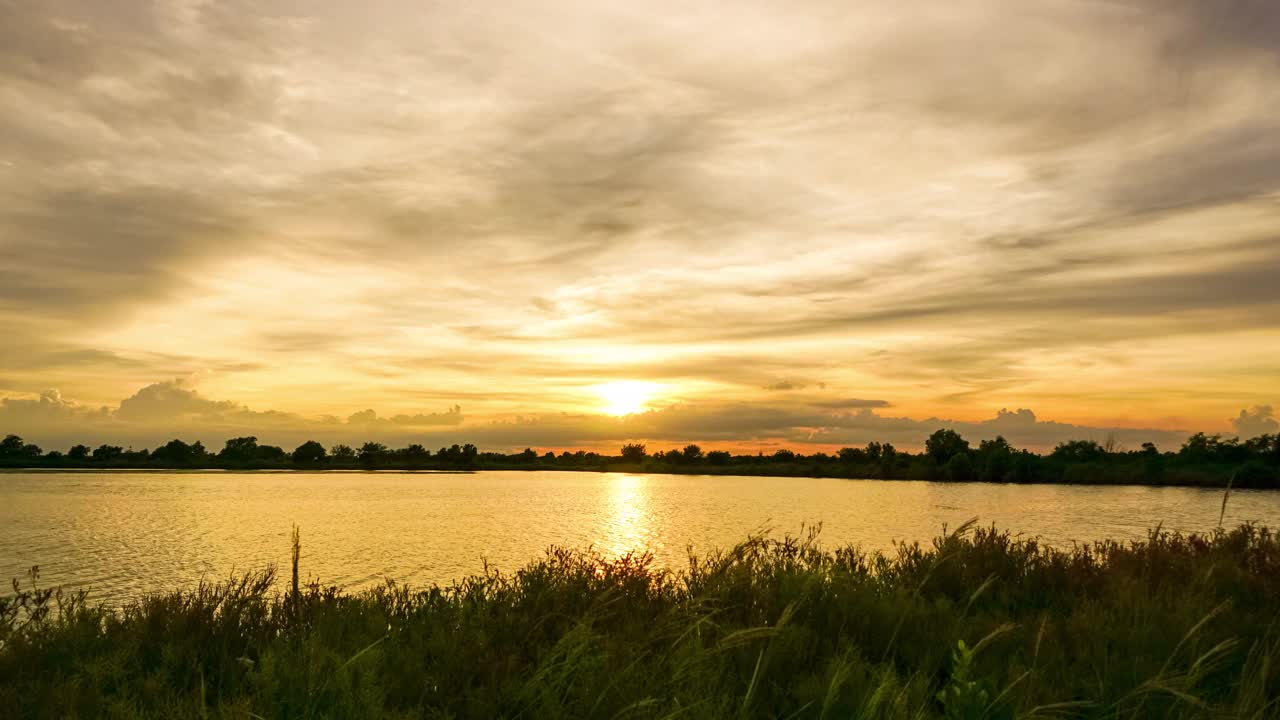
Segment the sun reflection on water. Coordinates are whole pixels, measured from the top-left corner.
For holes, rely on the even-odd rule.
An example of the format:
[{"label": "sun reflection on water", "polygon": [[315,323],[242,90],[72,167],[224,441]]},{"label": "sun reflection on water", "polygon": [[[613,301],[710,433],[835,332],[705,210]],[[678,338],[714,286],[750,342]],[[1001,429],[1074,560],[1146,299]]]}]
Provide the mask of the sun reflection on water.
[{"label": "sun reflection on water", "polygon": [[651,503],[651,479],[643,475],[621,474],[612,477],[608,493],[608,510],[604,529],[605,535],[597,545],[613,555],[619,556],[631,551],[642,551],[655,549],[652,541],[655,536]]}]

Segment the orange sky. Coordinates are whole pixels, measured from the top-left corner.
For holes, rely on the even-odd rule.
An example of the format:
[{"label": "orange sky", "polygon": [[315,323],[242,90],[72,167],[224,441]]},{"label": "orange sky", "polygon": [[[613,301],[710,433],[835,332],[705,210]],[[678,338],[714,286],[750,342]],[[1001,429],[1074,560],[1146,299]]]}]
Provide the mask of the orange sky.
[{"label": "orange sky", "polygon": [[[1275,432],[1280,367],[1280,12],[1267,3],[1205,4],[1189,0],[876,2],[516,2],[487,6],[394,0],[348,3],[54,0],[0,5],[0,338],[0,428],[55,446],[73,439],[153,442],[177,432],[212,442],[247,431],[284,442],[303,437],[478,442],[496,447],[613,447],[623,439],[749,447],[831,446],[886,439],[910,448],[943,423],[1041,448],[1072,436],[1178,443],[1187,431]],[[641,388],[622,403],[605,388]]]}]

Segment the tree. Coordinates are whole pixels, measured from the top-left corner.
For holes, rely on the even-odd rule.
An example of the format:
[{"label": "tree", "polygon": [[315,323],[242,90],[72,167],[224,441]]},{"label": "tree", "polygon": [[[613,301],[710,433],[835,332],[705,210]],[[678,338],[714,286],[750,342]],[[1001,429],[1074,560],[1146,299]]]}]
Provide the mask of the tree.
[{"label": "tree", "polygon": [[327,457],[327,453],[323,445],[315,441],[307,441],[295,449],[291,455],[292,463],[303,466],[315,466],[324,462]]},{"label": "tree", "polygon": [[[471,443],[467,443],[462,446],[461,453],[462,466],[466,468],[471,468],[475,466],[479,455],[478,447]],[[554,454],[551,455],[554,459]]]},{"label": "tree", "polygon": [[1012,467],[1014,450],[1001,435],[991,440],[984,440],[980,442],[978,453],[981,470],[981,480],[988,482],[1005,482]]},{"label": "tree", "polygon": [[964,440],[957,432],[951,429],[938,429],[926,441],[925,445],[926,453],[939,465],[945,465],[955,456],[962,453],[967,453],[970,447],[968,441]]},{"label": "tree", "polygon": [[1009,479],[1013,482],[1024,484],[1034,482],[1038,477],[1038,457],[1029,451],[1023,449],[1015,455]]},{"label": "tree", "polygon": [[709,464],[719,466],[728,465],[731,459],[730,453],[726,451],[714,450],[716,451],[710,451],[705,455]]},{"label": "tree", "polygon": [[192,467],[201,463],[205,458],[206,453],[202,444],[198,442],[191,446],[178,439],[174,439],[165,445],[155,450],[151,455],[151,461],[156,464],[167,467]]},{"label": "tree", "polygon": [[0,443],[0,458],[15,458],[21,455],[22,451],[25,446],[23,439],[19,436],[11,434],[5,437]]},{"label": "tree", "polygon": [[289,460],[289,455],[283,448],[276,446],[262,445],[257,448],[254,458],[254,463],[278,466],[284,465]]},{"label": "tree", "polygon": [[1106,456],[1106,451],[1097,442],[1090,440],[1074,440],[1058,444],[1049,456],[1053,459],[1070,463],[1085,463],[1102,461]]},{"label": "tree", "polygon": [[692,463],[702,460],[704,456],[702,449],[697,444],[690,444],[683,448],[681,454],[685,461]]},{"label": "tree", "polygon": [[95,463],[107,463],[112,462],[122,457],[124,453],[124,448],[117,446],[112,446],[104,444],[95,449],[91,455]]},{"label": "tree", "polygon": [[527,448],[516,456],[516,460],[525,464],[532,464],[536,463],[538,457],[536,452],[531,448]]},{"label": "tree", "polygon": [[412,444],[400,451],[400,455],[411,465],[419,465],[427,461],[430,457],[431,453],[422,444]]},{"label": "tree", "polygon": [[35,444],[25,443],[21,437],[12,434],[5,437],[0,443],[0,460],[6,460],[10,462],[28,462],[38,459],[43,453],[42,449]]},{"label": "tree", "polygon": [[67,454],[68,459],[75,461],[83,461],[87,460],[91,452],[90,447],[80,444],[72,447]]},{"label": "tree", "polygon": [[349,462],[356,459],[356,451],[349,445],[340,445],[334,445],[330,451],[328,456],[339,462]]},{"label": "tree", "polygon": [[638,463],[643,461],[647,455],[645,444],[625,444],[621,450],[621,456],[625,461]]},{"label": "tree", "polygon": [[865,462],[869,459],[867,452],[857,448],[845,447],[838,450],[838,457],[841,462],[848,464],[860,463]]},{"label": "tree", "polygon": [[361,446],[358,452],[358,457],[362,465],[368,468],[372,468],[382,463],[388,453],[387,447],[381,443],[371,442],[367,442]]},{"label": "tree", "polygon": [[252,436],[227,439],[224,447],[218,454],[218,459],[224,463],[234,465],[246,465],[251,463],[257,458],[258,450],[257,438]]},{"label": "tree", "polygon": [[960,452],[951,457],[946,466],[946,473],[947,479],[953,482],[970,482],[976,479],[972,460],[968,454],[964,452]]},{"label": "tree", "polygon": [[879,456],[879,477],[886,479],[890,479],[894,477],[896,473],[897,452],[893,445],[888,443],[881,445],[878,443],[870,443],[868,446],[868,454],[871,455],[874,447],[875,454]]}]

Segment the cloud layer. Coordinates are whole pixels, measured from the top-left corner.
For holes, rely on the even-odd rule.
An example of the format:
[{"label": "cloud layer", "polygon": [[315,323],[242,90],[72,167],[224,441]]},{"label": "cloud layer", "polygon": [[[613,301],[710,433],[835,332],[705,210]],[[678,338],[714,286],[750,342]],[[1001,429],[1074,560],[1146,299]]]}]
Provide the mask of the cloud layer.
[{"label": "cloud layer", "polygon": [[[1017,446],[1044,451],[1066,440],[1089,439],[1134,449],[1149,441],[1171,450],[1189,435],[1184,431],[1145,428],[1097,427],[1041,420],[1030,409],[999,410],[993,418],[977,421],[896,416],[878,401],[690,402],[616,418],[588,413],[551,413],[500,420],[467,417],[459,405],[437,413],[402,414],[383,418],[370,408],[346,417],[309,417],[283,412],[254,410],[235,403],[208,399],[182,378],[148,385],[113,407],[91,408],[63,398],[57,391],[48,391],[37,398],[0,400],[0,428],[24,428],[28,439],[55,450],[77,443],[111,442],[153,447],[175,437],[217,448],[229,437],[251,435],[290,447],[315,438],[329,444],[374,441],[403,444],[424,443],[433,446],[472,442],[487,450],[510,451],[529,446],[544,448],[592,448],[614,453],[625,442],[644,440],[655,448],[692,442],[750,452],[786,447],[803,452],[825,451],[872,442],[890,442],[903,449],[919,449],[927,436],[939,428],[953,428],[974,443],[1001,435]],[[1270,406],[1244,410],[1232,423],[1243,438],[1278,430]]]},{"label": "cloud layer", "polygon": [[[157,378],[199,374],[214,403],[179,386],[154,385],[108,412],[112,422],[145,424],[164,406],[211,430],[234,418],[307,430],[313,418],[373,406],[383,411],[346,422],[372,428],[455,427],[460,412],[421,416],[422,408],[467,407],[467,421],[534,434],[548,422],[587,443],[607,425],[591,388],[619,378],[656,383],[658,418],[627,421],[658,435],[692,422],[735,424],[688,408],[752,408],[749,417],[834,438],[891,429],[892,417],[946,416],[983,428],[1000,407],[1031,407],[1082,427],[1230,430],[1226,417],[1280,395],[1280,73],[1280,8],[1264,0],[1205,4],[1191,0],[847,2],[513,2],[491,7],[398,0],[291,2],[180,0],[0,0],[0,338],[0,398],[36,418],[66,410],[49,386],[100,407]],[[1235,427],[1268,428],[1270,416],[1244,415]],[[843,412],[849,427],[817,422]]]}]

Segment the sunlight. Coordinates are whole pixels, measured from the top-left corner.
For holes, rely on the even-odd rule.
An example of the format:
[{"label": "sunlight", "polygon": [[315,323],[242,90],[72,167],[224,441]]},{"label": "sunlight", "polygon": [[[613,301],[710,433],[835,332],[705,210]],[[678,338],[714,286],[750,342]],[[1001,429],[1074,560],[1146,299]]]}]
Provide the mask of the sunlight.
[{"label": "sunlight", "polygon": [[621,416],[642,412],[646,409],[646,404],[654,394],[656,387],[651,383],[635,381],[617,381],[596,386],[595,391],[600,398],[604,401],[603,412],[610,415]]},{"label": "sunlight", "polygon": [[663,545],[658,539],[650,505],[652,489],[650,479],[643,475],[622,474],[605,476],[609,483],[608,512],[603,536],[595,543],[615,557],[631,552],[651,551]]}]

